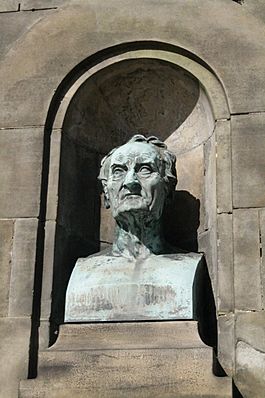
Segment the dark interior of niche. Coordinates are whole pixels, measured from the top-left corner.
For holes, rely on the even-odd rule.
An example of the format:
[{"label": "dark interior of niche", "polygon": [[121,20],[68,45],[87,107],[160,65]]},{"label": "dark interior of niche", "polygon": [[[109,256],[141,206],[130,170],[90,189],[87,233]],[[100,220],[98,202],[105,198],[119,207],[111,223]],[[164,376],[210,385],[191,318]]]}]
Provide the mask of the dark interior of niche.
[{"label": "dark interior of niche", "polygon": [[[98,251],[100,247],[100,231],[107,220],[102,219],[100,225],[100,186],[97,180],[101,158],[111,149],[124,143],[134,134],[155,135],[164,140],[168,137],[183,123],[193,110],[199,98],[199,83],[191,74],[179,67],[170,63],[154,59],[133,59],[119,62],[97,72],[80,87],[70,102],[64,121],[62,134],[57,224],[55,245],[51,321],[51,344],[54,340],[55,332],[64,319],[65,295],[68,281],[76,260],[80,257],[85,257]],[[165,234],[171,244],[190,251],[197,251],[197,231],[199,224],[200,202],[187,191],[178,191],[164,215]]]}]

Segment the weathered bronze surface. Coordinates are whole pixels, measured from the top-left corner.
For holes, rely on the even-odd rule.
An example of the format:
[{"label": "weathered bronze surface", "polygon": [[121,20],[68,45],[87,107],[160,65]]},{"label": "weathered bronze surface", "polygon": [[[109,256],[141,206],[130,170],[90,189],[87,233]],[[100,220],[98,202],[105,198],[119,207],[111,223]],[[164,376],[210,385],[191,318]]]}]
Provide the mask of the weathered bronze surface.
[{"label": "weathered bronze surface", "polygon": [[112,214],[116,221],[116,234],[112,249],[78,260],[71,276],[66,295],[65,322],[88,321],[158,319],[193,319],[192,287],[196,268],[201,259],[202,255],[194,253],[185,253],[168,245],[163,236],[161,224],[161,218],[163,209],[173,192],[177,183],[175,155],[167,150],[167,146],[156,137],[147,138],[141,135],[136,135],[124,145],[111,151],[103,160],[99,177],[103,186],[106,207],[110,207]]}]

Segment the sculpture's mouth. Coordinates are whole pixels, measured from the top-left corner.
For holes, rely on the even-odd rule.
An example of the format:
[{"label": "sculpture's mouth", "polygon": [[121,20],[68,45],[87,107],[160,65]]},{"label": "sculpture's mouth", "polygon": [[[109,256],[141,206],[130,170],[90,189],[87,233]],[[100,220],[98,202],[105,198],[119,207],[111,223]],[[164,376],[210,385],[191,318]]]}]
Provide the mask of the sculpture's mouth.
[{"label": "sculpture's mouth", "polygon": [[142,195],[140,193],[130,192],[125,192],[120,195],[120,200],[122,201],[126,200],[130,200],[142,198]]},{"label": "sculpture's mouth", "polygon": [[142,196],[140,194],[132,193],[128,193],[124,195],[123,194],[123,199],[130,198],[138,198]]}]

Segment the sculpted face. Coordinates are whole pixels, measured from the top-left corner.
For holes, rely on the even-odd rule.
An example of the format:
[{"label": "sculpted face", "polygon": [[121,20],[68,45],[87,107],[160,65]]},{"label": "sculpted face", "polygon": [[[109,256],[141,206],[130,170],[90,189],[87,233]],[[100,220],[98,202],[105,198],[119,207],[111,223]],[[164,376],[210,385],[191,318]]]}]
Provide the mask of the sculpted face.
[{"label": "sculpted face", "polygon": [[150,212],[154,218],[158,219],[161,215],[166,195],[166,190],[164,178],[164,164],[158,151],[152,145],[142,142],[128,143],[118,148],[112,155],[110,161],[109,172],[106,187],[113,216],[116,218],[124,212],[140,212],[138,211]]}]

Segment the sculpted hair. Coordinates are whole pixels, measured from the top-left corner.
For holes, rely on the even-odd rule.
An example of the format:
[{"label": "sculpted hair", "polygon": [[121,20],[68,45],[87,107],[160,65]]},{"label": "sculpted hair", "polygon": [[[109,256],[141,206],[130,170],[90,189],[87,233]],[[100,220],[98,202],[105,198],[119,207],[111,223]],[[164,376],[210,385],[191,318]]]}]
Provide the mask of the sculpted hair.
[{"label": "sculpted hair", "polygon": [[[143,142],[155,146],[160,155],[162,161],[164,166],[164,175],[163,177],[166,183],[168,193],[174,191],[177,183],[176,162],[176,156],[171,152],[167,148],[166,144],[158,138],[154,136],[146,137],[142,135],[139,134],[135,135],[123,145],[128,144],[126,143]],[[100,172],[98,178],[102,183],[104,187],[104,182],[108,179],[109,171],[109,163],[112,155],[119,147],[113,149],[102,159],[101,164]]]}]

